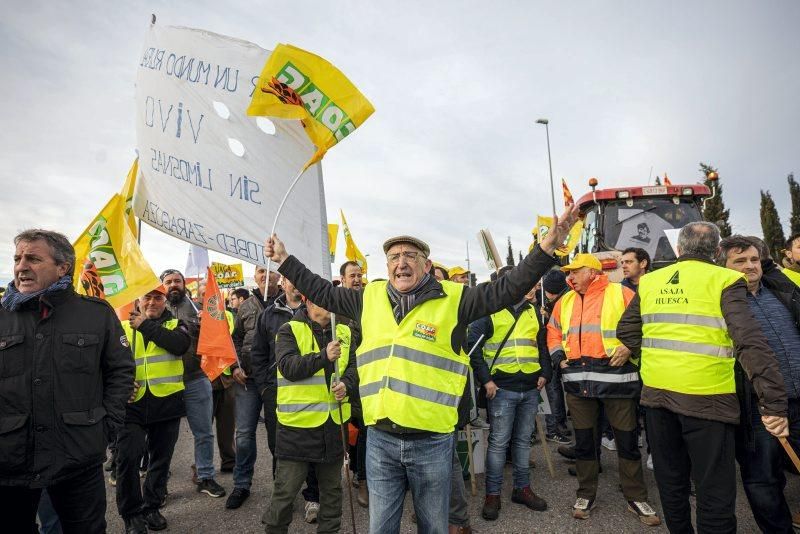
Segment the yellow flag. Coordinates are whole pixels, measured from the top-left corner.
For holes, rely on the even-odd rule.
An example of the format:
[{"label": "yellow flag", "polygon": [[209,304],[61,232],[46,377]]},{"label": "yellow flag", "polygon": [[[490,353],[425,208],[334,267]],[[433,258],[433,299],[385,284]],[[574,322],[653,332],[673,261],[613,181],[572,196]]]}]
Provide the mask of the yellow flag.
[{"label": "yellow flag", "polygon": [[360,126],[374,111],[372,104],[367,100],[341,71],[321,57],[291,45],[277,44],[260,75],[259,81],[247,111],[248,115],[277,117],[287,119],[300,119],[307,134],[318,150],[305,166],[304,169],[321,160],[325,152]]},{"label": "yellow flag", "polygon": [[330,257],[330,263],[335,263],[335,256],[339,225],[335,223],[329,223],[328,226],[329,251]]},{"label": "yellow flag", "polygon": [[133,198],[135,185],[138,172],[138,158],[134,160],[134,161],[129,171],[122,189],[120,193],[124,201],[124,211],[126,221],[135,239],[138,239],[138,229],[133,210]]},{"label": "yellow flag", "polygon": [[367,261],[354,242],[342,210],[340,210],[343,232],[346,244],[346,248],[345,253],[348,260],[355,261],[360,265],[363,275],[367,275]]},{"label": "yellow flag", "polygon": [[216,282],[219,288],[236,288],[244,285],[243,266],[241,263],[233,264],[224,264],[217,262],[212,262],[211,269],[214,274]]},{"label": "yellow flag", "polygon": [[124,206],[125,202],[121,194],[115,194],[101,211],[78,237],[74,243],[77,264],[73,281],[77,292],[105,298],[115,309],[127,304],[158,286],[160,282],[144,258],[138,244],[125,220]]},{"label": "yellow flag", "polygon": [[[583,229],[583,221],[578,220],[570,230],[568,236],[561,247],[557,248],[555,252],[557,256],[567,256],[573,251],[579,242],[581,233]],[[532,231],[535,240],[539,242],[546,236],[553,221],[553,217],[541,216],[537,216],[537,226]]]}]

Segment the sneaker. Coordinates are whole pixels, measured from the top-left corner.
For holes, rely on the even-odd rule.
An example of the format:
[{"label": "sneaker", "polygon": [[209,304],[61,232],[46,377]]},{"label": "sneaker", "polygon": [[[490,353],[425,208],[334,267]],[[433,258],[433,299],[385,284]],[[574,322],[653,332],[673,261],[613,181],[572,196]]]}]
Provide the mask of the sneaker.
[{"label": "sneaker", "polygon": [[601,441],[601,445],[605,448],[611,451],[616,451],[617,449],[615,441],[613,438],[611,439],[604,437],[602,437]]},{"label": "sneaker", "polygon": [[653,458],[652,454],[649,454],[647,459],[646,464],[647,469],[651,470],[652,471],[654,470],[653,463]]},{"label": "sneaker", "polygon": [[563,445],[570,444],[571,440],[566,437],[562,435],[557,433],[547,434],[545,435],[547,441],[557,443]]},{"label": "sneaker", "polygon": [[201,493],[205,493],[211,497],[218,498],[226,495],[226,490],[216,482],[212,477],[208,479],[200,479],[197,487],[197,491]]},{"label": "sneaker", "polygon": [[484,503],[482,510],[482,517],[487,520],[496,520],[499,516],[499,512],[501,508],[501,500],[500,495],[486,495]]},{"label": "sneaker", "polygon": [[167,521],[163,515],[157,510],[149,510],[144,515],[144,520],[146,523],[149,530],[157,531],[167,529]]},{"label": "sneaker", "polygon": [[232,492],[226,501],[225,507],[228,509],[238,509],[250,495],[250,490],[243,488],[234,488]]},{"label": "sneaker", "polygon": [[546,501],[532,492],[529,486],[519,489],[515,488],[512,492],[511,500],[512,502],[525,505],[532,510],[539,511],[543,511],[547,510],[547,505]]},{"label": "sneaker", "polygon": [[556,428],[556,432],[561,435],[569,437],[572,436],[572,431],[565,425],[558,425]]},{"label": "sneaker", "polygon": [[470,422],[471,426],[477,429],[490,429],[490,424],[487,422],[481,417],[477,417],[477,418],[473,420]]},{"label": "sneaker", "polygon": [[638,516],[639,520],[644,524],[648,526],[657,526],[661,524],[661,521],[652,508],[647,502],[628,501],[628,509]]},{"label": "sneaker", "polygon": [[320,506],[318,502],[307,501],[305,504],[305,511],[304,520],[308,523],[316,523],[319,510]]},{"label": "sneaker", "polygon": [[588,519],[590,515],[590,511],[595,507],[595,499],[576,498],[577,499],[573,507],[573,517],[577,519]]},{"label": "sneaker", "polygon": [[562,445],[557,448],[557,452],[564,457],[569,460],[575,460],[576,458],[575,447]]},{"label": "sneaker", "polygon": [[125,530],[125,534],[147,534],[148,530],[144,519],[142,515],[136,515],[124,520]]}]

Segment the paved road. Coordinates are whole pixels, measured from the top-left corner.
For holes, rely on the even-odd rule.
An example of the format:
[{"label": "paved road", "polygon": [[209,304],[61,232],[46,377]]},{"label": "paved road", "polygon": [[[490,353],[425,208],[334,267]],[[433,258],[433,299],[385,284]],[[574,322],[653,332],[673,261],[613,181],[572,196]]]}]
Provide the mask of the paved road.
[{"label": "paved road", "polygon": [[[616,455],[604,450],[603,457],[604,474],[600,476],[598,506],[588,521],[577,521],[570,516],[575,497],[576,481],[566,473],[567,466],[555,452],[555,445],[549,444],[553,452],[557,478],[551,479],[544,462],[541,446],[537,446],[537,467],[531,471],[533,490],[549,502],[549,510],[543,513],[533,512],[522,506],[510,502],[510,465],[506,469],[506,486],[503,492],[503,506],[499,520],[487,523],[480,516],[484,478],[479,474],[477,496],[470,498],[472,524],[477,533],[524,533],[611,532],[618,534],[648,531],[654,534],[668,532],[663,526],[647,529],[628,510],[618,487]],[[262,424],[258,434],[259,454],[251,497],[239,510],[228,510],[224,508],[225,498],[215,499],[197,493],[190,479],[190,466],[193,460],[193,443],[190,431],[184,420],[172,464],[167,505],[162,511],[170,524],[166,532],[194,534],[222,533],[237,534],[262,533],[263,529],[260,519],[268,501],[272,486],[270,472],[271,458],[266,445],[266,433]],[[740,532],[758,532],[740,485],[738,492],[737,511]],[[108,485],[108,523],[111,534],[124,532],[123,523],[116,511],[114,488]],[[315,526],[306,524],[302,517],[303,506],[302,497],[298,496],[291,531],[295,534],[316,532]],[[787,499],[794,510],[800,510],[800,477],[788,475]],[[411,500],[407,498],[401,533],[417,532],[411,520]],[[356,505],[357,531],[364,534],[368,531],[368,513]],[[651,503],[661,513],[652,472],[644,470],[651,497]],[[220,474],[216,480],[230,492],[232,486],[232,475]],[[351,532],[348,504],[344,501],[343,532]]]}]

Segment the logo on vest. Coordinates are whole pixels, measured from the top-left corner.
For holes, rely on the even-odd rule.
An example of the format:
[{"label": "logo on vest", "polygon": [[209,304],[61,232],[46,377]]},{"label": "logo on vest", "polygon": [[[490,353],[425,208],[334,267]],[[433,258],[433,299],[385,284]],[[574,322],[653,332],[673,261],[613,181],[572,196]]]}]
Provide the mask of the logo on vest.
[{"label": "logo on vest", "polygon": [[679,271],[676,271],[673,275],[668,281],[667,283],[670,284],[674,284],[676,285],[680,283],[679,278]]},{"label": "logo on vest", "polygon": [[428,341],[432,342],[436,341],[437,327],[434,325],[418,322],[415,326],[412,336]]}]

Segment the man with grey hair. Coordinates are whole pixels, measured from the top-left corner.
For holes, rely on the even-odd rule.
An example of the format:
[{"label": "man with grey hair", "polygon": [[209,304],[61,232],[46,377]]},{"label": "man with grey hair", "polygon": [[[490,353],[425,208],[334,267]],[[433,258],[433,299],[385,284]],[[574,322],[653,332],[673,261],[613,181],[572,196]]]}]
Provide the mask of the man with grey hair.
[{"label": "man with grey hair", "polygon": [[367,476],[369,492],[370,532],[393,534],[399,532],[404,497],[407,487],[411,490],[420,533],[443,534],[448,530],[447,522],[455,428],[458,418],[457,407],[464,392],[469,362],[463,348],[468,323],[520,301],[556,261],[554,250],[565,239],[577,216],[577,208],[572,207],[559,216],[545,238],[518,266],[496,282],[472,287],[445,281],[439,282],[429,274],[432,265],[429,246],[418,238],[406,235],[391,238],[383,244],[389,280],[369,283],[363,291],[337,287],[308,270],[298,259],[288,254],[282,242],[274,234],[265,241],[264,254],[280,265],[279,271],[313,302],[332,312],[350,317],[360,324],[363,333],[357,361],[363,418],[368,429],[367,448]]},{"label": "man with grey hair", "polygon": [[775,436],[787,436],[787,398],[782,377],[773,353],[748,305],[746,280],[742,273],[712,264],[720,238],[718,228],[710,222],[695,222],[682,227],[678,241],[679,258],[676,263],[645,275],[641,278],[638,292],[624,313],[617,327],[617,338],[637,356],[641,356],[642,404],[647,407],[647,425],[653,457],[655,475],[665,519],[670,532],[693,532],[689,499],[690,477],[697,487],[697,530],[701,532],[736,532],[735,504],[736,482],[734,434],[740,415],[734,375],[736,358],[756,391],[761,421],[766,431]]},{"label": "man with grey hair", "polygon": [[3,297],[0,312],[0,512],[3,518],[3,530],[9,532],[37,532],[35,517],[42,490],[46,490],[59,517],[63,533],[105,532],[106,495],[102,468],[107,444],[123,423],[126,404],[134,384],[134,364],[127,339],[113,309],[103,300],[76,294],[72,285],[76,255],[69,241],[60,233],[35,228],[15,236],[14,277]]}]

